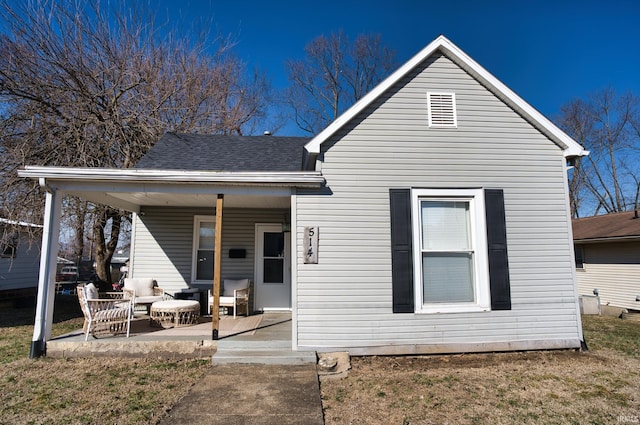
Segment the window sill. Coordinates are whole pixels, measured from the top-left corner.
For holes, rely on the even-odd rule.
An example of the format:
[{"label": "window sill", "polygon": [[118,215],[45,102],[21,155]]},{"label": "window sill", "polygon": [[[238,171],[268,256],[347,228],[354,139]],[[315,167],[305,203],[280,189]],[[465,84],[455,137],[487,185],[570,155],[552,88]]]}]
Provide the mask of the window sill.
[{"label": "window sill", "polygon": [[425,305],[420,309],[415,311],[415,314],[432,314],[455,313],[469,313],[486,312],[491,311],[490,307],[486,306],[463,304],[445,304],[443,305]]}]

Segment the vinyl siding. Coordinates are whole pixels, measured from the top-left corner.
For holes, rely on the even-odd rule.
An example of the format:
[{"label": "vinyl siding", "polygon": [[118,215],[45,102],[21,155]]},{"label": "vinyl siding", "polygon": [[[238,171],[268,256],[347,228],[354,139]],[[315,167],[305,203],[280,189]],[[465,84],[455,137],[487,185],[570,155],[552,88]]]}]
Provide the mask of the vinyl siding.
[{"label": "vinyl siding", "polygon": [[[191,208],[175,208],[147,207],[143,209],[144,215],[137,215],[135,226],[133,254],[134,258],[131,273],[131,277],[151,277],[157,280],[158,285],[171,294],[188,287],[191,280],[194,218],[196,215],[215,216],[215,209]],[[223,210],[222,279],[247,278],[254,280],[255,223],[282,223],[285,216],[289,214],[289,210],[271,209],[245,209],[229,208]],[[236,248],[246,249],[246,258],[229,258],[229,249]]]},{"label": "vinyl siding", "polygon": [[602,305],[608,305],[630,309],[640,310],[640,302],[635,301],[637,296],[640,296],[640,242],[620,242],[589,244],[583,244],[584,268],[576,271],[579,295],[592,295],[594,287],[598,289]]},{"label": "vinyl siding", "polygon": [[[321,194],[299,190],[296,197],[297,221],[297,347],[342,348],[389,346],[480,344],[481,350],[507,346],[514,341],[558,341],[557,346],[575,346],[580,334],[573,276],[563,155],[560,149],[468,74],[444,56],[436,55],[414,70],[322,146],[319,158],[328,189]],[[392,314],[389,188],[479,188],[504,189],[512,302],[512,310],[477,313],[427,314]],[[428,128],[427,91],[456,93],[458,128]],[[319,264],[302,264],[302,234],[305,226],[319,226]]]},{"label": "vinyl siding", "polygon": [[40,251],[40,242],[30,242],[27,237],[21,235],[18,239],[17,249],[15,258],[0,258],[0,291],[36,287],[38,286]]}]

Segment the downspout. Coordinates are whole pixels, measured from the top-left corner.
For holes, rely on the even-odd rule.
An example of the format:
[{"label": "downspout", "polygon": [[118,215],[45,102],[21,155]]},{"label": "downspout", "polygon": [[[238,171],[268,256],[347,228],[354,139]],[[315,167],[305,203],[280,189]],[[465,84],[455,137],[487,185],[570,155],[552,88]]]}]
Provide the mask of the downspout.
[{"label": "downspout", "polygon": [[57,190],[49,186],[44,178],[39,178],[39,185],[46,190],[46,194],[41,253],[39,273],[37,302],[33,336],[31,344],[29,357],[32,359],[46,355],[46,341],[51,338],[51,328],[53,321],[53,314],[55,295],[55,278],[58,249],[59,223],[61,208],[61,198]]},{"label": "downspout", "polygon": [[572,282],[573,284],[576,314],[578,336],[580,343],[580,349],[587,352],[587,345],[584,336],[582,326],[578,292],[577,285],[577,280],[575,262],[575,251],[573,239],[572,219],[571,214],[568,178],[568,167],[563,157],[563,172],[564,180],[565,198],[567,203],[566,208],[566,217],[568,229],[568,234],[569,250]]}]

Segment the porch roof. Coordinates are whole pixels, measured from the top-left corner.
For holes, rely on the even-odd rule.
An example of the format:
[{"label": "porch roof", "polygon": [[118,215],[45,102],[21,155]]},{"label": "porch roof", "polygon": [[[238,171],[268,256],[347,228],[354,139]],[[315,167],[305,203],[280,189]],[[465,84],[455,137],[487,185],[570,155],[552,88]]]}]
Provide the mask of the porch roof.
[{"label": "porch roof", "polygon": [[225,207],[250,207],[255,206],[277,208],[289,206],[290,198],[293,188],[319,188],[326,182],[320,172],[301,171],[291,172],[246,172],[196,171],[165,169],[120,169],[28,166],[18,172],[21,177],[38,179],[42,186],[78,196],[90,201],[105,204],[139,213],[141,206],[210,206],[215,204],[215,199],[218,194],[225,194]]}]

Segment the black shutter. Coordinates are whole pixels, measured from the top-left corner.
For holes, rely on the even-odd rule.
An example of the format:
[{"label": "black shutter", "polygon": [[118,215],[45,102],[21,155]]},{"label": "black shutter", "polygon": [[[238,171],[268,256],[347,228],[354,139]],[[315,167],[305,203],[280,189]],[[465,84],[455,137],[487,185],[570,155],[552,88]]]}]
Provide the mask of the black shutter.
[{"label": "black shutter", "polygon": [[390,210],[391,232],[393,307],[393,313],[414,313],[413,267],[412,240],[411,207],[411,194],[410,189],[390,189]]},{"label": "black shutter", "polygon": [[491,310],[511,310],[510,286],[508,264],[505,214],[503,190],[499,189],[485,189],[485,201],[489,268],[490,280]]}]

